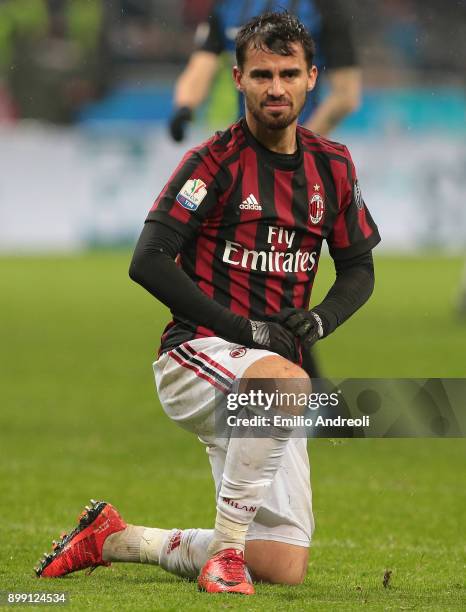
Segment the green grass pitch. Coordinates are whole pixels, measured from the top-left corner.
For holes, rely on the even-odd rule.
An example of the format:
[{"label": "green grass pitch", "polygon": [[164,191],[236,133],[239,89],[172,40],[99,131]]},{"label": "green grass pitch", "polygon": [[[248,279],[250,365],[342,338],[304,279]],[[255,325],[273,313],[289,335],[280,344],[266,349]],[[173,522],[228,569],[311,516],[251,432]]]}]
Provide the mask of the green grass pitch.
[{"label": "green grass pitch", "polygon": [[[0,591],[68,591],[73,609],[116,610],[362,610],[465,610],[466,440],[319,440],[310,443],[316,528],[306,582],[297,588],[258,585],[255,598],[198,594],[194,584],[172,577],[156,567],[116,564],[87,576],[81,573],[56,581],[37,581],[31,567],[62,530],[71,528],[84,503],[91,497],[113,502],[130,523],[164,527],[211,527],[214,516],[214,493],[205,452],[197,440],[168,421],[155,398],[151,364],[168,313],[126,276],[130,252],[104,252],[71,257],[0,258],[1,363],[0,460]],[[460,258],[444,258],[433,254],[420,258],[377,257],[377,287],[371,302],[318,348],[326,375],[365,377],[461,377],[466,375],[466,324],[454,317],[454,301],[462,263]],[[314,303],[331,282],[331,265],[322,261]],[[382,583],[385,570],[393,572],[387,589]]]}]

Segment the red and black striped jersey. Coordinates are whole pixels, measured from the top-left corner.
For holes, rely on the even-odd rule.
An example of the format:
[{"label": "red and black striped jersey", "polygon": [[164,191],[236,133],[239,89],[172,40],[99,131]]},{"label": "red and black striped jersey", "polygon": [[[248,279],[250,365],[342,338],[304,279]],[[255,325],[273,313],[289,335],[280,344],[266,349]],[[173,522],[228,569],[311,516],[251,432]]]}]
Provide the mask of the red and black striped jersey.
[{"label": "red and black striped jersey", "polygon": [[[292,155],[273,153],[261,145],[249,131],[243,118],[224,132],[218,133],[201,145],[187,152],[150,210],[147,219],[167,225],[184,237],[183,248],[178,258],[178,264],[205,294],[233,312],[255,320],[265,319],[287,307],[308,308],[323,240],[327,240],[331,256],[335,259],[351,258],[372,249],[380,240],[377,228],[364,202],[350,154],[346,146],[320,137],[302,127],[297,127],[297,152]],[[162,339],[162,351],[193,338],[214,335],[214,331],[174,319],[169,325]]]}]

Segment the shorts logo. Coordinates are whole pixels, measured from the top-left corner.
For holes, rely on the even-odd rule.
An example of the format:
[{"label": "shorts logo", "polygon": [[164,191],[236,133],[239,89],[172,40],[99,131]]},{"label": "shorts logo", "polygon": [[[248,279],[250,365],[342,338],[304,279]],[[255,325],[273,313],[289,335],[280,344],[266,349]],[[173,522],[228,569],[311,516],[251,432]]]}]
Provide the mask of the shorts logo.
[{"label": "shorts logo", "polygon": [[354,197],[354,200],[358,209],[361,210],[363,209],[364,205],[361,188],[360,189],[359,181],[356,179],[354,183],[353,193]]},{"label": "shorts logo", "polygon": [[232,349],[230,352],[230,357],[235,358],[240,358],[246,355],[247,349],[244,347],[237,347],[239,348]]},{"label": "shorts logo", "polygon": [[314,225],[318,224],[321,220],[323,216],[325,208],[324,206],[324,202],[321,195],[318,193],[314,193],[309,204],[309,214],[310,220]]},{"label": "shorts logo", "polygon": [[207,193],[206,184],[200,179],[189,179],[184,185],[176,197],[177,202],[190,211],[196,211],[200,204],[201,204]]}]

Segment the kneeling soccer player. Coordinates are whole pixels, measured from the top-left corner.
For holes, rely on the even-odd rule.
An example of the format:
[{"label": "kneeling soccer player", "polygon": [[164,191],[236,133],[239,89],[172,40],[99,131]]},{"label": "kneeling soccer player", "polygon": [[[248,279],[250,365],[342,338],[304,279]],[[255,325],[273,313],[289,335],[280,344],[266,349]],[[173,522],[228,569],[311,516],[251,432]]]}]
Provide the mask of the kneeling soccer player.
[{"label": "kneeling soccer player", "polygon": [[[297,118],[318,76],[313,61],[314,43],[302,24],[287,13],[268,13],[250,21],[239,31],[236,41],[237,66],[232,70],[236,86],[245,96],[245,117],[186,154],[150,210],[133,257],[129,275],[173,311],[173,320],[166,328],[154,370],[159,399],[168,417],[195,434],[206,446],[217,491],[217,513],[214,529],[167,530],[126,524],[111,505],[96,501],[85,510],[76,529],[56,543],[54,552],[43,559],[36,571],[40,577],[53,577],[115,561],[153,563],[180,576],[197,578],[201,591],[254,594],[252,579],[285,584],[300,584],[306,573],[309,547],[314,526],[306,440],[291,437],[291,428],[281,427],[268,437],[220,439],[214,429],[219,396],[230,391],[239,380],[275,379],[279,391],[285,382],[296,384],[296,392],[310,390],[305,358],[314,342],[330,334],[366,301],[374,288],[372,249],[381,238],[364,202],[348,148],[323,138],[297,125]],[[335,263],[336,279],[322,303],[308,311],[311,290],[324,237]]]}]

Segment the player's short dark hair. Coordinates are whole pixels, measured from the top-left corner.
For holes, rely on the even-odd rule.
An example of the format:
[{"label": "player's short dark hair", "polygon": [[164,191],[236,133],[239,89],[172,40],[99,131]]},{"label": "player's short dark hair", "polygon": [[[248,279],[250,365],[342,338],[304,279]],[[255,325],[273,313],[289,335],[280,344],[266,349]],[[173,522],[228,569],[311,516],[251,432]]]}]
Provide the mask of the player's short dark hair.
[{"label": "player's short dark hair", "polygon": [[293,55],[292,43],[300,43],[303,48],[308,68],[312,66],[315,53],[315,43],[303,24],[294,16],[286,11],[281,12],[267,12],[253,18],[241,27],[236,37],[236,56],[237,64],[241,70],[244,65],[247,50],[251,47],[281,55]]}]

